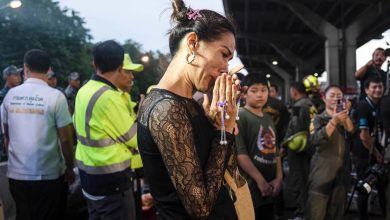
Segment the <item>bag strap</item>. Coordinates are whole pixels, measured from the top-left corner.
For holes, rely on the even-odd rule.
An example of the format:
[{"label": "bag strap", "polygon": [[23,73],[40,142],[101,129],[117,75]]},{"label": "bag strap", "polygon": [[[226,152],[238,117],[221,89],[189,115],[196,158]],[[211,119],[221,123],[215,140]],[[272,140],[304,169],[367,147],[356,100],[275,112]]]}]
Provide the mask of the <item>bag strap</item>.
[{"label": "bag strap", "polygon": [[226,182],[233,191],[236,191],[237,190],[237,186],[233,178],[230,174],[228,170],[226,170],[224,174],[224,178]]}]

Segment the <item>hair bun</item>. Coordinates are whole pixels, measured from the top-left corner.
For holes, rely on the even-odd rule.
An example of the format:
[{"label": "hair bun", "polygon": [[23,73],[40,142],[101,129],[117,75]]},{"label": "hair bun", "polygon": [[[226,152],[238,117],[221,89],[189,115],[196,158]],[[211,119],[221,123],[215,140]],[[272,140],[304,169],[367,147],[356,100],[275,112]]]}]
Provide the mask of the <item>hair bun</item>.
[{"label": "hair bun", "polygon": [[188,10],[183,1],[184,0],[172,0],[173,14],[172,12],[171,19],[173,21],[180,22],[184,22],[188,21],[187,16],[187,10]]}]

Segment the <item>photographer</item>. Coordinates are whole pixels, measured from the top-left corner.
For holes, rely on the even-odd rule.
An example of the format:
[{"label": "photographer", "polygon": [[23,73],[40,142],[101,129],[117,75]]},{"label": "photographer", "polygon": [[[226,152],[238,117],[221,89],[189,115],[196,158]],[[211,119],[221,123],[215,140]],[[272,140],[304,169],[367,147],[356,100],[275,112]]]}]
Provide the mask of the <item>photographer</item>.
[{"label": "photographer", "polygon": [[376,77],[380,78],[383,83],[384,87],[386,87],[386,72],[381,69],[382,64],[383,64],[386,59],[385,51],[384,49],[379,47],[379,48],[375,49],[372,55],[372,59],[365,64],[364,66],[357,70],[355,74],[355,78],[360,81],[360,95],[359,99],[362,100],[366,97],[366,94],[364,86],[365,82],[368,78],[372,78]]},{"label": "photographer", "polygon": [[[365,82],[364,87],[367,97],[360,101],[356,110],[356,115],[357,117],[356,121],[360,130],[359,134],[356,138],[356,143],[352,151],[358,180],[364,180],[367,175],[367,171],[370,167],[372,165],[376,163],[381,163],[383,159],[383,155],[380,151],[379,141],[381,137],[382,131],[381,123],[379,119],[380,112],[379,103],[383,95],[383,83],[381,78],[378,77],[374,78],[368,78]],[[360,219],[368,219],[368,193],[358,190],[358,208]],[[376,184],[378,190],[379,202],[380,202],[382,211],[386,211],[384,206],[385,202],[383,187],[380,184]]]},{"label": "photographer", "polygon": [[324,98],[325,106],[325,110],[314,118],[313,124],[314,128],[311,132],[310,139],[311,147],[315,147],[315,152],[311,160],[309,179],[309,189],[307,205],[307,219],[313,220],[334,219],[344,219],[344,209],[346,198],[346,191],[344,181],[347,174],[345,168],[349,150],[345,143],[346,139],[346,134],[352,134],[355,129],[354,125],[348,114],[350,104],[343,98],[343,94],[341,90],[338,86],[332,85],[326,88]]}]

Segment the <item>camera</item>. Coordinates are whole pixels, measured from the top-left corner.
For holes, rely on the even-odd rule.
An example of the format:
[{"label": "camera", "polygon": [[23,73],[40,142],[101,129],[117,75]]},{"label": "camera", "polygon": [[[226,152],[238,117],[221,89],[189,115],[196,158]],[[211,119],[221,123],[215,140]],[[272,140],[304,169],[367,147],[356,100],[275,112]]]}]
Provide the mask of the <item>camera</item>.
[{"label": "camera", "polygon": [[390,56],[390,48],[386,48],[385,51],[385,56],[388,57]]},{"label": "camera", "polygon": [[346,99],[342,98],[343,99],[339,99],[337,100],[336,111],[337,113],[342,111],[345,110],[346,106]]},{"label": "camera", "polygon": [[356,188],[359,192],[367,194],[370,194],[375,184],[380,183],[385,183],[388,181],[387,176],[389,172],[390,167],[390,164],[387,164],[377,163],[373,165],[367,170],[367,174],[365,178],[361,180],[359,180],[356,186]]}]

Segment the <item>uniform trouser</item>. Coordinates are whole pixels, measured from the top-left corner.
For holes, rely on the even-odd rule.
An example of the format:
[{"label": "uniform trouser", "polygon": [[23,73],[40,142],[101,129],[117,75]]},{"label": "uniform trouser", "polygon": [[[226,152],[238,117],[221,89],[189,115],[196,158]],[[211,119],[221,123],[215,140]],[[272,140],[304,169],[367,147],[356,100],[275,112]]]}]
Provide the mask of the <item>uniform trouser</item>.
[{"label": "uniform trouser", "polygon": [[91,200],[86,198],[88,206],[89,220],[131,220],[136,219],[134,198],[133,194],[132,189],[127,189],[129,190],[111,195],[106,195],[103,199],[97,200]]},{"label": "uniform trouser", "polygon": [[15,201],[16,207],[16,220],[41,220],[64,219],[65,215],[67,197],[68,187],[66,182],[64,182],[64,176],[54,180],[26,181],[9,179],[10,192]]},{"label": "uniform trouser", "polygon": [[294,200],[297,201],[296,207],[297,207],[295,215],[303,215],[305,208],[305,204],[307,200],[307,194],[308,188],[307,183],[309,172],[309,168],[310,162],[306,152],[301,152],[297,153],[289,150],[288,151],[287,157],[289,165],[289,179],[291,180],[290,184],[292,184]]},{"label": "uniform trouser", "polygon": [[[369,195],[365,193],[361,192],[358,192],[358,197],[357,201],[358,205],[359,218],[362,220],[365,219],[369,219],[368,210],[368,199]],[[367,175],[367,170],[370,166],[370,164],[367,159],[365,159],[355,158],[355,164],[357,176],[358,180],[363,180]],[[386,211],[386,198],[385,187],[380,185],[381,184],[376,184],[376,189],[377,187],[378,193],[379,203],[383,214],[385,215]]]},{"label": "uniform trouser", "polygon": [[342,167],[340,167],[340,163],[335,160],[327,160],[327,158],[322,158],[318,157],[315,164],[312,165],[309,178],[309,188],[307,206],[307,219],[312,220],[321,220],[325,219],[340,220],[344,219],[344,215],[346,199],[346,193],[344,180],[344,176],[347,175]]}]

